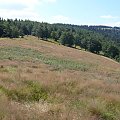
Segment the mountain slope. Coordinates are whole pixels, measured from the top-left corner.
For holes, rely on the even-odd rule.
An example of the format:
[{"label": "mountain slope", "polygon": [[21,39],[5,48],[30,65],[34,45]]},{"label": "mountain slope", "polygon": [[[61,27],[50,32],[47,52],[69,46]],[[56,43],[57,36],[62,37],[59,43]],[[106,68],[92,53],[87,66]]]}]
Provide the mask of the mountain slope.
[{"label": "mountain slope", "polygon": [[68,24],[51,24],[42,22],[42,23],[34,21],[26,20],[22,20],[14,19],[16,20],[9,19],[5,20],[0,18],[0,37],[16,38],[23,37],[26,35],[32,35],[47,41],[48,38],[58,42],[63,45],[71,47],[75,47],[78,46],[84,49],[93,53],[99,54],[99,53],[110,58],[112,58],[116,60],[116,61],[120,61],[120,36],[119,32],[120,28],[119,27],[115,27],[99,26],[89,26],[85,25],[81,26]]},{"label": "mountain slope", "polygon": [[119,120],[120,116],[120,90],[119,92],[120,84],[120,64],[108,58],[94,54],[88,52],[67,47],[49,42],[38,40],[38,38],[30,36],[23,38],[18,38],[14,39],[2,38],[0,40],[0,99],[0,119],[9,119],[13,120],[18,119],[23,120],[32,120],[33,118],[36,120],[42,119],[47,120],[67,120],[65,119],[73,120],[100,120],[98,119],[107,120]]}]

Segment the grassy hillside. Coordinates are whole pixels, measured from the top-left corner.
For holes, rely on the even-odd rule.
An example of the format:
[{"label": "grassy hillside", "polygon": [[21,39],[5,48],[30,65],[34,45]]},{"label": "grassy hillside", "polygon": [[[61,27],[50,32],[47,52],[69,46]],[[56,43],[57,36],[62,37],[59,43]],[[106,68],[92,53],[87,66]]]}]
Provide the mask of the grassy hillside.
[{"label": "grassy hillside", "polygon": [[120,120],[120,64],[108,58],[83,51],[63,46],[49,42],[43,41],[31,36],[23,38],[18,38],[14,39],[2,38],[0,40],[0,120]]}]

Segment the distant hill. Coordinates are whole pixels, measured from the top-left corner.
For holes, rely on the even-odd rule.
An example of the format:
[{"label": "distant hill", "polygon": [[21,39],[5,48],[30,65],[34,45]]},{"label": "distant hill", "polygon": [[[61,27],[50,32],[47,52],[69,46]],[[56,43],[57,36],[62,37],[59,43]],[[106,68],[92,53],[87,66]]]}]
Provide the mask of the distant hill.
[{"label": "distant hill", "polygon": [[120,61],[120,28],[118,27],[97,26],[88,26],[86,25],[82,26],[66,24],[51,24],[42,22],[42,23],[34,21],[27,20],[23,21],[24,20],[20,20],[14,19],[16,20],[9,19],[5,20],[5,19],[0,18],[0,35],[1,39],[3,37],[16,38],[23,37],[26,35],[30,35],[38,37],[38,39],[41,39],[47,41],[48,39],[52,39],[60,44],[70,47],[77,48],[81,48],[96,54],[100,54],[116,60],[119,61]]},{"label": "distant hill", "polygon": [[95,26],[81,25],[82,26],[78,25],[64,24],[54,24],[60,26],[65,26],[78,29],[83,29],[95,32],[96,33],[100,33],[98,34],[105,35],[103,36],[107,38],[112,41],[113,41],[118,44],[118,42],[120,46],[120,27],[116,27],[106,26],[99,25],[101,26]]}]

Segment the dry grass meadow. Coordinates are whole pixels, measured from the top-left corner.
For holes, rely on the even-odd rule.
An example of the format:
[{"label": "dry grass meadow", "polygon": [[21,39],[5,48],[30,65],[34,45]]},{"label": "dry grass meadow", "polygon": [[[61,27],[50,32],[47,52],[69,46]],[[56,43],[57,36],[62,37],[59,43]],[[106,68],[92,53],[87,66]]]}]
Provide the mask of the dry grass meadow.
[{"label": "dry grass meadow", "polygon": [[97,55],[87,52],[67,47],[49,42],[43,41],[31,36],[23,38],[14,39],[2,38],[0,40],[0,120],[120,120],[120,64],[110,59]]}]

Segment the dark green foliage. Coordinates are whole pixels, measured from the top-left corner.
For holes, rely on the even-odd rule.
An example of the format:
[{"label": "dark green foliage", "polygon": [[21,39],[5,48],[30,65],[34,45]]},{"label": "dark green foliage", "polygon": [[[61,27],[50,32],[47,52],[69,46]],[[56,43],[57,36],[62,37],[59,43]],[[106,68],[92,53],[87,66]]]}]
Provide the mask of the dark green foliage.
[{"label": "dark green foliage", "polygon": [[86,50],[88,49],[88,41],[85,39],[84,38],[81,42],[81,45],[80,46]]},{"label": "dark green foliage", "polygon": [[60,38],[60,42],[62,45],[66,45],[67,46],[72,47],[72,46],[74,43],[74,38],[72,33],[70,32],[63,32]]},{"label": "dark green foliage", "polygon": [[14,38],[18,38],[19,36],[19,32],[18,28],[14,27],[12,28],[11,37]]},{"label": "dark green foliage", "polygon": [[37,37],[39,38],[43,38],[43,31],[41,26],[39,26],[37,30]]},{"label": "dark green foliage", "polygon": [[89,51],[97,54],[102,50],[102,46],[100,42],[95,40],[90,40],[92,41],[89,41],[88,47]]},{"label": "dark green foliage", "polygon": [[78,46],[82,45],[81,44],[81,42],[79,34],[75,34],[74,37],[74,41],[75,47]]},{"label": "dark green foliage", "polygon": [[4,28],[2,24],[0,22],[0,37],[2,37],[4,33]]},{"label": "dark green foliage", "polygon": [[112,46],[108,46],[105,51],[105,55],[112,58],[116,58],[119,57],[119,53],[120,53],[119,49],[117,47],[110,45]]},{"label": "dark green foliage", "polygon": [[[46,24],[44,25],[39,25],[37,29],[33,30],[36,32],[33,32],[37,34],[35,34],[38,38],[42,38],[43,40],[47,40],[47,39],[49,36],[49,32]],[[34,35],[34,34],[33,33],[33,35]]]},{"label": "dark green foliage", "polygon": [[48,29],[46,25],[43,27],[43,37],[46,41],[49,36],[48,35]]},{"label": "dark green foliage", "polygon": [[55,40],[56,42],[59,38],[59,33],[56,31],[52,31],[51,34],[51,38]]}]

